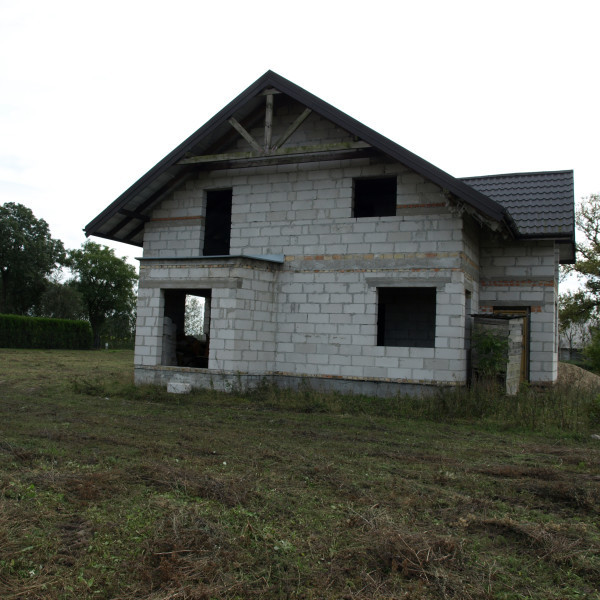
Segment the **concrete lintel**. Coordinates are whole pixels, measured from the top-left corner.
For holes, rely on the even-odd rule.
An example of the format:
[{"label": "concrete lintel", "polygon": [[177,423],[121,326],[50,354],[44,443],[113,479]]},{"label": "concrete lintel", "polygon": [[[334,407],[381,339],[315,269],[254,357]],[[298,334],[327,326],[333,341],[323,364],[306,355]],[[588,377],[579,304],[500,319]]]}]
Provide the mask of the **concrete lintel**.
[{"label": "concrete lintel", "polygon": [[226,260],[233,262],[242,259],[252,261],[265,262],[279,264],[285,263],[285,257],[282,253],[275,255],[222,255],[179,257],[136,257],[141,263],[150,262],[165,262],[169,263],[174,262],[187,262],[194,261],[200,264]]},{"label": "concrete lintel", "polygon": [[224,288],[234,289],[238,289],[242,287],[242,279],[237,277],[233,278],[224,278],[209,277],[200,279],[177,279],[163,278],[159,279],[145,278],[139,282],[139,288],[185,289]]},{"label": "concrete lintel", "polygon": [[366,277],[366,282],[369,287],[441,287],[448,283],[452,283],[452,278],[446,275],[435,276],[419,277],[417,273],[413,274],[408,273],[399,277]]}]

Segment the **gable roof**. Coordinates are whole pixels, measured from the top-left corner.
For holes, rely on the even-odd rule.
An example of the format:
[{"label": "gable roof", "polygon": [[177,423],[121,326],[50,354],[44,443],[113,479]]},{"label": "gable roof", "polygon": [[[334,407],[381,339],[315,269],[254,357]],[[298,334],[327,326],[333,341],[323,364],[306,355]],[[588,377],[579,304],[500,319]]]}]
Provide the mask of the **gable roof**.
[{"label": "gable roof", "polygon": [[450,196],[460,200],[486,218],[501,224],[516,238],[524,235],[515,224],[512,214],[513,206],[488,196],[481,186],[471,185],[472,178],[463,180],[455,178],[411,152],[274,72],[268,71],[152,168],[87,225],[84,229],[86,236],[92,235],[141,246],[144,226],[153,206],[197,168],[193,165],[178,163],[190,154],[203,155],[231,130],[230,117],[242,122],[264,106],[263,90],[273,88],[290,97],[370,145],[375,149],[400,162],[442,188]]},{"label": "gable roof", "polygon": [[234,116],[239,122],[264,105],[264,98],[259,95],[267,88],[274,88],[287,95],[384,153],[402,163],[462,200],[490,219],[507,224],[514,229],[510,216],[503,207],[486,196],[416,155],[395,143],[324,101],[272,71],[268,71],[152,168],[88,224],[84,228],[85,234],[137,245],[141,245],[144,220],[152,206],[177,182],[190,170],[191,166],[176,164],[189,153],[202,154],[231,128],[227,120]]}]

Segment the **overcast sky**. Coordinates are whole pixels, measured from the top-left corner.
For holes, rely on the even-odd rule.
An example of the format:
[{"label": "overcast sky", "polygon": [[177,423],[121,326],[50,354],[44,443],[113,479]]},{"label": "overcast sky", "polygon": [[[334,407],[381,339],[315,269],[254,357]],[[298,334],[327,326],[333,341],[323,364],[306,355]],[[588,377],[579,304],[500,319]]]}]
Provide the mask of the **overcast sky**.
[{"label": "overcast sky", "polygon": [[[574,169],[576,199],[600,192],[600,82],[598,29],[600,4],[597,0],[395,1],[245,1],[59,0],[0,0],[0,202],[20,202],[49,223],[52,234],[72,249],[84,242],[83,227],[156,163],[267,70],[273,70],[451,174],[458,177],[513,172]],[[140,256],[140,249],[113,243],[119,256]]]}]

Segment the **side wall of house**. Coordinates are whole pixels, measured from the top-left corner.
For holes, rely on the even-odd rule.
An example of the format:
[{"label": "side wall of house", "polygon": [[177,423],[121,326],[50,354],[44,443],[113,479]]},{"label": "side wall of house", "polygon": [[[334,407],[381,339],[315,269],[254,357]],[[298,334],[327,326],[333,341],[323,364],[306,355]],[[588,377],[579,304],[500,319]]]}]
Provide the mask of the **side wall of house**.
[{"label": "side wall of house", "polygon": [[529,375],[532,382],[543,383],[555,381],[557,376],[558,358],[557,320],[556,316],[558,296],[558,252],[553,241],[531,241],[509,242],[502,240],[487,238],[481,245],[481,265],[480,312],[485,313],[504,308],[522,308],[530,311]]}]

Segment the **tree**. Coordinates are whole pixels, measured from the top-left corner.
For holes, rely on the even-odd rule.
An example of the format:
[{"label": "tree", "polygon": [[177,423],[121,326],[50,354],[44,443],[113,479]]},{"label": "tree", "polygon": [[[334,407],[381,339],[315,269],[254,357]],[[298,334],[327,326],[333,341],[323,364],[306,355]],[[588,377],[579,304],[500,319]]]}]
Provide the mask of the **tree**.
[{"label": "tree", "polygon": [[57,278],[53,277],[48,280],[45,288],[35,305],[31,311],[33,316],[63,319],[80,320],[87,319],[86,313],[81,295],[73,284],[65,283],[61,283]]},{"label": "tree", "polygon": [[69,250],[67,264],[75,276],[70,282],[81,295],[83,302],[94,336],[95,347],[100,347],[100,340],[101,328],[110,320],[123,320],[130,322],[132,314],[135,308],[135,294],[134,287],[137,280],[136,270],[123,259],[117,257],[112,249],[87,240],[79,250]]},{"label": "tree", "polygon": [[583,288],[574,293],[561,294],[559,315],[561,333],[567,337],[579,337],[580,344],[595,348],[593,357],[587,353],[588,361],[594,362],[596,368],[600,368],[600,330],[598,326],[600,319],[600,194],[593,194],[584,199],[576,214],[576,226],[583,235],[583,241],[576,244],[576,263],[568,266],[564,270],[568,273],[575,273],[583,282]]},{"label": "tree", "polygon": [[590,342],[592,330],[597,326],[593,301],[583,290],[579,290],[573,293],[569,292],[560,296],[559,307],[559,328],[561,337],[567,341],[570,355],[572,356],[574,349],[581,349]]},{"label": "tree", "polygon": [[577,257],[575,264],[566,268],[567,272],[573,272],[584,279],[584,292],[579,298],[580,302],[585,300],[586,305],[596,311],[600,308],[600,194],[593,194],[584,199],[576,214],[576,226],[583,235],[583,241],[576,244]]},{"label": "tree", "polygon": [[65,253],[62,242],[51,237],[48,225],[43,219],[37,219],[29,208],[17,203],[6,203],[0,207],[0,313],[27,314],[35,304],[46,285],[48,276],[64,261]]},{"label": "tree", "polygon": [[185,323],[185,335],[200,336],[204,333],[204,319],[205,299],[190,295],[186,295],[185,304],[184,325]]}]

